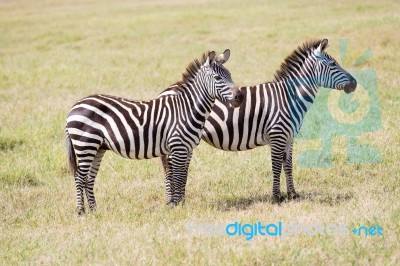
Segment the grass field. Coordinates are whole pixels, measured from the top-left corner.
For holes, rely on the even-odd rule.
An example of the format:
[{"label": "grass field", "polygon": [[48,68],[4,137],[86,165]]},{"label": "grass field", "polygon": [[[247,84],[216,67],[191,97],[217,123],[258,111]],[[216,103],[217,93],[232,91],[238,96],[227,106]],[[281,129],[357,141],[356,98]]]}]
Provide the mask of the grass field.
[{"label": "grass field", "polygon": [[[81,1],[22,1],[0,1],[0,264],[164,264],[211,265],[326,264],[398,265],[400,261],[399,238],[400,234],[399,125],[400,13],[397,1],[281,1],[190,1]],[[229,153],[214,149],[203,143],[195,151],[189,174],[186,205],[171,209],[165,206],[165,189],[162,168],[158,159],[138,161],[125,160],[111,153],[106,154],[95,186],[98,208],[96,213],[78,217],[75,212],[75,186],[68,169],[64,138],[65,119],[69,109],[76,100],[93,93],[104,93],[136,99],[150,99],[179,79],[187,64],[207,50],[221,52],[226,48],[231,48],[231,57],[227,64],[236,85],[251,85],[269,81],[284,58],[296,47],[308,39],[329,37],[330,45],[327,51],[340,61],[339,39],[348,39],[347,58],[342,67],[350,71],[372,69],[376,71],[382,124],[382,129],[364,136],[362,140],[380,151],[382,159],[381,163],[353,164],[347,162],[347,141],[345,137],[336,137],[333,142],[333,160],[331,168],[299,168],[297,161],[299,152],[319,144],[313,141],[296,141],[294,152],[294,179],[297,190],[305,199],[276,205],[271,204],[272,175],[269,148],[265,147],[247,152]],[[348,227],[380,225],[384,230],[384,236],[327,236],[255,237],[247,242],[244,237],[189,235],[187,228],[188,221],[200,224],[274,222],[311,224],[348,223]],[[373,57],[356,66],[352,65],[370,47]],[[286,187],[283,176],[282,191]]]}]

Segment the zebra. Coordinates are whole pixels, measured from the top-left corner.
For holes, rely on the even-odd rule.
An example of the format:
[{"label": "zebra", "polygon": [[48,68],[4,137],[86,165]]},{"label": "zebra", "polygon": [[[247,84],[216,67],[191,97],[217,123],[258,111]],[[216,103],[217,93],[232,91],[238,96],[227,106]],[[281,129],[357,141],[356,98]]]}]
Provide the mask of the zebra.
[{"label": "zebra", "polygon": [[66,137],[68,157],[71,171],[75,180],[76,190],[77,211],[79,215],[85,212],[83,191],[85,191],[90,211],[95,211],[96,203],[93,190],[96,177],[103,157],[106,151],[110,150],[125,158],[134,159],[147,159],[165,155],[169,155],[170,178],[166,180],[167,204],[174,206],[185,199],[185,188],[187,177],[185,166],[188,155],[200,142],[202,128],[213,106],[216,99],[227,103],[236,108],[243,102],[243,95],[233,82],[229,71],[222,65],[228,60],[230,53],[229,49],[217,57],[215,51],[204,53],[201,60],[196,59],[187,68],[183,75],[182,80],[173,85],[181,90],[180,96],[168,96],[147,101],[134,101],[123,98],[101,94],[89,96],[75,103],[69,112],[66,122]]},{"label": "zebra", "polygon": [[[225,103],[216,102],[208,119],[203,127],[202,139],[215,148],[228,151],[241,151],[248,150],[269,144],[271,149],[272,169],[273,175],[272,202],[281,203],[284,199],[280,191],[280,176],[283,165],[287,183],[287,195],[289,199],[295,199],[299,197],[294,186],[292,168],[292,150],[294,137],[298,134],[306,114],[315,99],[319,87],[325,87],[338,90],[343,90],[347,93],[354,92],[357,86],[357,81],[337,63],[335,59],[325,52],[328,45],[328,39],[323,39],[306,42],[293,51],[284,61],[274,76],[274,81],[257,85],[239,88],[245,97],[243,104],[237,109],[229,109]],[[161,158],[167,180],[169,172],[166,155]],[[180,94],[179,88],[172,87],[163,92],[160,96],[173,93]]]}]

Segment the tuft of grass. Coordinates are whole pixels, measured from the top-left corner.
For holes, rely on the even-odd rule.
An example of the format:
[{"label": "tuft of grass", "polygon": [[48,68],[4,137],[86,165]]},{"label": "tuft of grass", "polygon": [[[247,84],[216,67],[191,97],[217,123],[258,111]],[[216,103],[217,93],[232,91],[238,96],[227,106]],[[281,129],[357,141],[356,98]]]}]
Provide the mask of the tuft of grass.
[{"label": "tuft of grass", "polygon": [[20,140],[8,139],[4,139],[0,138],[0,153],[4,153],[8,151],[12,151],[15,148],[22,145],[24,141]]},{"label": "tuft of grass", "polygon": [[32,174],[21,171],[15,170],[17,171],[3,173],[5,172],[0,172],[0,185],[5,186],[9,186],[26,187],[26,186],[30,187],[34,187],[42,185],[42,182],[40,181],[34,176]]}]

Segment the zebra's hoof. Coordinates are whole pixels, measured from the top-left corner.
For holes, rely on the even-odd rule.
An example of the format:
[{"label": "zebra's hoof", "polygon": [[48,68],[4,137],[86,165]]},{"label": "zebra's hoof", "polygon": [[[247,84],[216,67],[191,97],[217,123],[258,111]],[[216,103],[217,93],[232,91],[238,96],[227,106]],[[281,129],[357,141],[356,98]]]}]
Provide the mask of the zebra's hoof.
[{"label": "zebra's hoof", "polygon": [[166,205],[171,208],[173,208],[177,206],[177,202],[171,201],[169,201],[169,203],[168,201]]},{"label": "zebra's hoof", "polygon": [[285,200],[284,197],[283,198],[280,194],[279,196],[273,196],[272,199],[272,203],[275,204],[280,204]]},{"label": "zebra's hoof", "polygon": [[175,200],[168,202],[167,201],[167,205],[171,207],[175,207],[181,205],[183,206],[185,202],[185,200],[183,199],[178,199],[180,200]]},{"label": "zebra's hoof", "polygon": [[77,208],[77,210],[76,211],[78,216],[81,216],[85,214],[85,209],[83,208]]},{"label": "zebra's hoof", "polygon": [[178,206],[184,206],[185,204],[185,198],[179,198],[181,199],[174,200],[174,201],[177,207]]},{"label": "zebra's hoof", "polygon": [[93,207],[89,207],[89,212],[92,213],[96,212],[97,207],[95,206],[91,206]]},{"label": "zebra's hoof", "polygon": [[289,192],[288,194],[288,198],[292,200],[297,200],[301,198],[301,197],[298,193],[294,192]]}]

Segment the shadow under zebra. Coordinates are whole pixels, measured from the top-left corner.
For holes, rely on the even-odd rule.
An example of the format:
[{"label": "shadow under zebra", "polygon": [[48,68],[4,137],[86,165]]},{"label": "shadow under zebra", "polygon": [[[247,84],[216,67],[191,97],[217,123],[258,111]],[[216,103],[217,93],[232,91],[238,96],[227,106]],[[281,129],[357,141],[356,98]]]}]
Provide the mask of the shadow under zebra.
[{"label": "shadow under zebra", "polygon": [[[354,198],[354,192],[340,192],[342,191],[334,192],[306,191],[299,192],[300,197],[295,199],[289,199],[287,193],[282,193],[285,199],[282,203],[276,205],[282,205],[287,204],[291,202],[297,203],[304,202],[309,202],[317,204],[324,205],[332,206],[339,205],[350,200]],[[242,196],[221,198],[211,203],[211,207],[213,207],[221,211],[229,211],[233,209],[240,210],[245,210],[249,208],[253,205],[260,203],[266,203],[270,204],[273,203],[273,194],[264,194],[262,195],[258,195],[247,197]]]}]

